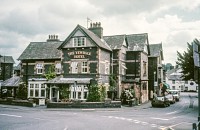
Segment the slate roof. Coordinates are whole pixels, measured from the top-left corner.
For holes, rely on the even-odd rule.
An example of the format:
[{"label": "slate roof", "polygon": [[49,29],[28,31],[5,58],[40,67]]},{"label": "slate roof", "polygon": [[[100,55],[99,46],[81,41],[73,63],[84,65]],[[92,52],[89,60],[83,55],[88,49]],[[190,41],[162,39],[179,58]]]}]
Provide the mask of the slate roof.
[{"label": "slate roof", "polygon": [[95,34],[91,31],[85,28],[80,25],[77,25],[76,27],[72,32],[66,39],[59,47],[58,49],[61,49],[70,39],[72,35],[73,35],[76,30],[81,29],[87,36],[91,38],[91,40],[93,40],[95,44],[99,47],[107,50],[112,51],[108,44],[102,39],[101,39]]},{"label": "slate roof", "polygon": [[61,55],[61,51],[57,49],[61,44],[63,42],[59,41],[50,41],[48,42],[31,42],[19,57],[18,60],[22,60],[37,59],[59,59]]},{"label": "slate roof", "polygon": [[11,56],[4,56],[0,57],[0,63],[13,63],[14,64],[15,63],[13,57]]},{"label": "slate roof", "polygon": [[[144,33],[140,34],[134,34],[126,35],[127,41],[129,48],[129,50],[142,51],[144,50],[144,46],[147,44],[149,44],[148,41],[148,34],[147,33]],[[136,49],[135,46],[138,46]]]},{"label": "slate roof", "polygon": [[149,45],[150,49],[150,56],[155,57],[161,56],[161,57],[163,61],[163,54],[162,43],[157,43],[159,44],[151,44]]},{"label": "slate roof", "polygon": [[174,68],[176,69],[172,69],[168,71],[167,72],[167,78],[170,80],[180,80],[181,82],[182,78],[181,76],[182,76],[181,70],[182,71],[180,68]]},{"label": "slate roof", "polygon": [[120,49],[123,45],[123,43],[125,39],[126,35],[115,35],[111,36],[104,36],[103,38],[110,47],[112,49]]},{"label": "slate roof", "polygon": [[1,86],[4,87],[18,87],[21,80],[22,79],[18,76],[15,76],[11,78],[6,80],[3,82],[2,82]]}]

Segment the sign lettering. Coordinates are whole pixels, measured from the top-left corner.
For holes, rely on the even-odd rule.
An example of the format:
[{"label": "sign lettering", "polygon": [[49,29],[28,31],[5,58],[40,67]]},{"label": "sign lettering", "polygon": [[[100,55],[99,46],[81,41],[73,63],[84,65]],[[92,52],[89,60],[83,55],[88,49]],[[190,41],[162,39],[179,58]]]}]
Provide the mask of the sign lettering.
[{"label": "sign lettering", "polygon": [[71,52],[68,52],[69,57],[70,56],[74,56],[72,57],[76,59],[82,59],[87,57],[84,56],[90,56],[91,54],[91,52],[81,51],[75,51]]}]

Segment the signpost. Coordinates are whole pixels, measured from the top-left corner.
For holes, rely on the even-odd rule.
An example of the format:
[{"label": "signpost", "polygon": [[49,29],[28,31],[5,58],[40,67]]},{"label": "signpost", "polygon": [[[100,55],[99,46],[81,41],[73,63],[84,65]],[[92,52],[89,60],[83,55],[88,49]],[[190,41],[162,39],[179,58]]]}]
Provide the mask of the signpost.
[{"label": "signpost", "polygon": [[198,127],[198,130],[200,130],[200,42],[198,40],[194,40],[193,45],[193,51],[194,67],[194,79],[198,84],[198,125],[197,123]]}]

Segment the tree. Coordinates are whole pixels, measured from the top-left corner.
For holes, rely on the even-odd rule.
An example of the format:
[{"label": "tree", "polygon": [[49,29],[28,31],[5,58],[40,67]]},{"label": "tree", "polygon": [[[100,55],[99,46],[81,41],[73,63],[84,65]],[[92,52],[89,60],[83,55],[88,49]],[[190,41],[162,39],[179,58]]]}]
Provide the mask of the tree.
[{"label": "tree", "polygon": [[49,67],[48,72],[47,74],[44,74],[45,78],[48,80],[52,79],[56,77],[54,66],[53,65]]},{"label": "tree", "polygon": [[109,90],[112,91],[116,91],[117,81],[116,83],[117,77],[116,75],[110,75],[109,78],[109,83],[110,85]]},{"label": "tree", "polygon": [[106,87],[102,85],[99,87],[100,99],[100,101],[104,101],[106,97]]},{"label": "tree", "polygon": [[182,68],[182,72],[183,74],[182,76],[183,80],[190,80],[192,79],[193,81],[194,77],[194,66],[193,51],[193,43],[200,42],[196,39],[195,38],[191,44],[189,43],[187,43],[188,47],[186,52],[185,50],[182,55],[181,53],[177,51],[177,59],[176,64]]},{"label": "tree", "polygon": [[67,101],[69,98],[70,92],[69,87],[65,86],[61,86],[59,87],[60,95],[60,99],[63,99],[63,101]]}]

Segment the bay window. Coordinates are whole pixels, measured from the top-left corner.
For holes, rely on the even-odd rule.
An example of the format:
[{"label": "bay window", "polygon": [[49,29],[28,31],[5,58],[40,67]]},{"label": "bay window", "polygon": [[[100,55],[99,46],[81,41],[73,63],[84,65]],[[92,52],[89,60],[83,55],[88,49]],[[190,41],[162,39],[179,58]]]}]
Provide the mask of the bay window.
[{"label": "bay window", "polygon": [[70,90],[71,90],[70,97],[72,99],[86,100],[88,95],[88,89],[87,85],[75,85],[77,86],[71,85]]},{"label": "bay window", "polygon": [[29,87],[28,92],[28,98],[45,98],[46,96],[46,85],[43,83],[32,83],[34,82],[30,83],[29,82],[28,89]]}]

